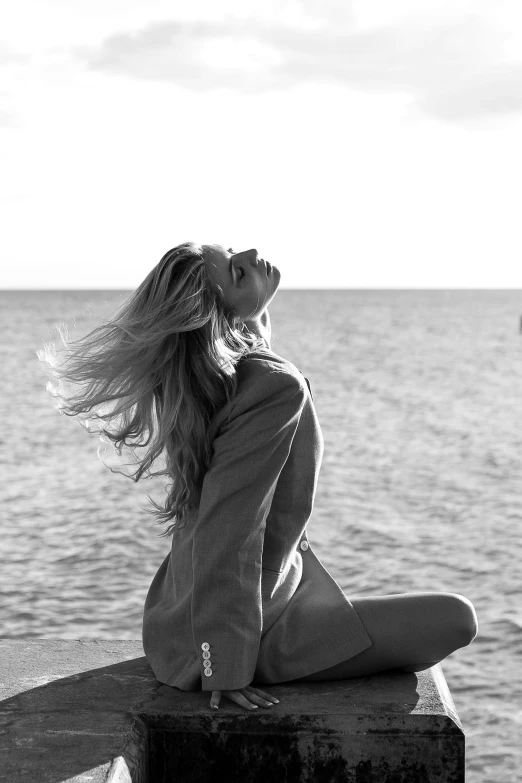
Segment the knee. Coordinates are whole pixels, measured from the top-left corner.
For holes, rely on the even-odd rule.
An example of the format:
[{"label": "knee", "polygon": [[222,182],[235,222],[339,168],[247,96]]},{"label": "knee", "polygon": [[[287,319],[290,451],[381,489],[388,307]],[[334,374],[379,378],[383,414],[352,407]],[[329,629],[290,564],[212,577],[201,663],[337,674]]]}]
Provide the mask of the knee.
[{"label": "knee", "polygon": [[456,593],[452,593],[447,595],[450,602],[452,623],[457,638],[460,642],[459,647],[463,647],[468,645],[476,638],[478,631],[478,622],[475,609],[471,601],[464,596]]}]

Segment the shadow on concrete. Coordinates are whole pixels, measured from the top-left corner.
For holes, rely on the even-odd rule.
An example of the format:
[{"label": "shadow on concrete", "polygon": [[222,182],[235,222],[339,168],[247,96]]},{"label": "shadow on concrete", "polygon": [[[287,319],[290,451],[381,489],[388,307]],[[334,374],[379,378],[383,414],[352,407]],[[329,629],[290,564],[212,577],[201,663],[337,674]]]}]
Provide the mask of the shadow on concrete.
[{"label": "shadow on concrete", "polygon": [[128,757],[129,770],[146,769],[147,731],[137,714],[140,710],[140,703],[149,701],[158,684],[154,678],[147,660],[144,656],[57,679],[36,687],[30,687],[32,677],[25,678],[20,684],[26,689],[0,703],[3,731],[8,733],[9,745],[4,740],[0,754],[0,779],[12,782],[20,780],[37,783],[62,783],[83,774],[87,780],[97,783],[105,780],[112,764],[120,756]]}]

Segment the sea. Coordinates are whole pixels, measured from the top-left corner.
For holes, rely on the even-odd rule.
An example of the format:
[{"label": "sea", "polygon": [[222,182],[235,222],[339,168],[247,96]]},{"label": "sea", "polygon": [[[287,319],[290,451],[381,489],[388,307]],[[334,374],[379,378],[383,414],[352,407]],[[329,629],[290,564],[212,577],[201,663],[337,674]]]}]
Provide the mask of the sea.
[{"label": "sea", "polygon": [[[514,783],[522,780],[522,597],[521,592],[522,446],[522,290],[371,290],[280,290],[270,306],[273,351],[291,361],[309,380],[326,447],[313,512],[307,532],[315,551],[349,597],[417,591],[450,591],[469,597],[478,613],[478,638],[443,661],[442,667],[466,735],[466,783]],[[161,499],[166,478],[135,482],[106,468],[97,456],[97,442],[73,419],[58,414],[45,387],[47,378],[35,353],[45,341],[57,339],[55,325],[65,322],[72,337],[87,333],[125,301],[129,291],[1,291],[0,298],[1,409],[0,456],[3,478],[0,489],[2,567],[0,571],[1,636],[12,639],[63,638],[140,639],[143,605],[149,585],[170,546],[170,538],[159,538],[164,528],[155,523],[147,496]]]}]

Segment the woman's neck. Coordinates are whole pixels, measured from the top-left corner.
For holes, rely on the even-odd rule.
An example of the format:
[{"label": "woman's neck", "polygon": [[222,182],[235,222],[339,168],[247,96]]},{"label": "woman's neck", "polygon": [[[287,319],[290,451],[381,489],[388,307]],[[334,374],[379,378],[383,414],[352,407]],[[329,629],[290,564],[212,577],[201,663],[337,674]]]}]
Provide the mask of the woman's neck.
[{"label": "woman's neck", "polygon": [[266,341],[269,349],[271,349],[271,324],[268,309],[266,309],[258,316],[252,320],[245,320],[245,325],[247,325],[250,330]]}]

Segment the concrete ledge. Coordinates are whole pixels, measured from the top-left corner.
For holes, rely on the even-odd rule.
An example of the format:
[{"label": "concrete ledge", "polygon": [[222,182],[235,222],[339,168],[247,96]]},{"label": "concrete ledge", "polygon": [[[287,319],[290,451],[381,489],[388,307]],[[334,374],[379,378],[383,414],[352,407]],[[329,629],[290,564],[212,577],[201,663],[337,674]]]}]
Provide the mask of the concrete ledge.
[{"label": "concrete ledge", "polygon": [[263,686],[281,700],[273,709],[249,713],[223,698],[219,711],[209,711],[210,693],[186,693],[157,682],[145,658],[141,641],[87,640],[0,640],[2,746],[0,750],[0,780],[12,783],[162,783],[166,781],[264,781],[302,783],[464,783],[464,735],[440,665],[416,674],[393,672],[352,680]]}]

